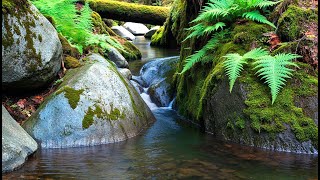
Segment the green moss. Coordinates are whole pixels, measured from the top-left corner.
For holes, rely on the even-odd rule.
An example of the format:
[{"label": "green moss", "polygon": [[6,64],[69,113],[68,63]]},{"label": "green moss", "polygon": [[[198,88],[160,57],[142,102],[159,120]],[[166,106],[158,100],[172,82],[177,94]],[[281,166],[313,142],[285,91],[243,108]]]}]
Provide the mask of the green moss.
[{"label": "green moss", "polygon": [[241,77],[240,81],[247,84],[246,88],[248,92],[245,103],[247,107],[243,112],[249,117],[251,124],[251,128],[258,132],[267,132],[273,134],[283,132],[286,128],[284,124],[289,124],[296,137],[300,141],[312,140],[313,146],[318,147],[318,133],[317,135],[318,128],[315,123],[311,118],[306,116],[302,108],[295,107],[295,99],[299,97],[307,97],[316,95],[318,82],[317,77],[310,75],[306,72],[305,72],[307,64],[297,63],[301,66],[304,67],[294,72],[292,79],[288,80],[288,82],[280,92],[275,103],[271,106],[271,96],[268,88],[265,84],[261,83],[259,79],[253,76],[254,72],[247,72],[246,75]]},{"label": "green moss", "polygon": [[41,43],[42,41],[42,37],[39,33],[38,35],[38,39]]},{"label": "green moss", "polygon": [[107,25],[103,22],[105,21],[102,21],[101,17],[98,13],[93,11],[91,15],[92,18],[93,28],[94,33],[101,34],[105,34],[109,36],[109,33],[107,31]]},{"label": "green moss", "polygon": [[127,21],[132,21],[132,19],[138,20],[143,23],[148,24],[152,24],[157,25],[162,24],[165,20],[169,13],[169,8],[166,7],[152,6],[141,5],[139,4],[122,2],[110,0],[96,0],[92,1],[89,1],[89,4],[92,9],[97,12],[104,18],[119,20],[129,22]]},{"label": "green moss", "polygon": [[78,59],[75,58],[70,56],[67,56],[64,61],[64,64],[67,69],[73,68],[77,68],[77,67],[81,66],[81,64]]},{"label": "green moss", "polygon": [[77,90],[74,89],[68,86],[65,86],[63,87],[56,92],[56,95],[63,93],[65,94],[63,95],[67,98],[70,105],[74,110],[77,107],[78,103],[80,100],[80,96],[83,92],[84,91],[83,89]]},{"label": "green moss", "polygon": [[82,121],[82,125],[83,129],[87,129],[88,128],[93,124],[94,120],[93,118],[94,118],[95,113],[91,108],[90,106],[86,114],[85,115],[83,120]]},{"label": "green moss", "polygon": [[75,58],[80,58],[80,54],[81,55],[79,51],[75,47],[71,46],[67,39],[62,35],[59,32],[58,36],[61,43],[62,44],[63,54],[71,56]]},{"label": "green moss", "polygon": [[110,104],[111,109],[109,113],[105,111],[97,104],[96,104],[92,107],[94,107],[94,111],[93,108],[89,107],[82,121],[82,125],[83,129],[87,129],[88,128],[92,125],[94,121],[94,117],[96,117],[105,120],[117,120],[126,118],[126,116],[123,111],[122,114],[119,109],[113,107],[113,104]]},{"label": "green moss", "polygon": [[149,45],[160,45],[162,36],[163,36],[164,28],[164,26],[162,26],[152,35],[151,40],[151,44]]},{"label": "green moss", "polygon": [[17,10],[21,10],[26,8],[30,5],[28,1],[26,0],[2,0],[2,13],[5,14],[9,13],[10,14],[16,11]]},{"label": "green moss", "polygon": [[277,33],[279,34],[281,39],[285,41],[291,41],[300,39],[309,28],[308,25],[313,23],[317,23],[318,20],[317,11],[318,10],[306,9],[293,5],[289,5],[287,10],[282,14],[278,21],[278,29]]}]

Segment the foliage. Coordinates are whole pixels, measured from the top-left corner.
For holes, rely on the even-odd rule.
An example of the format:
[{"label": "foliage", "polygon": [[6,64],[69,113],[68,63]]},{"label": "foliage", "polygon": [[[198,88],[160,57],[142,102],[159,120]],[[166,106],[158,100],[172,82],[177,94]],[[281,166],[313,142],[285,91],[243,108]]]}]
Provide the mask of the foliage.
[{"label": "foliage", "polygon": [[265,56],[269,53],[268,52],[260,48],[256,48],[246,53],[242,56],[237,53],[228,54],[223,57],[226,57],[227,59],[228,60],[224,61],[224,66],[226,69],[226,74],[228,75],[230,82],[230,93],[236,80],[240,75],[241,70],[243,70],[243,64],[247,64],[246,60],[249,59],[256,59],[260,57]]},{"label": "foliage", "polygon": [[291,65],[298,67],[295,63],[291,62],[293,59],[301,57],[301,56],[294,54],[286,54],[282,53],[274,56],[264,56],[259,60],[253,63],[256,64],[255,68],[261,68],[256,72],[260,75],[257,76],[262,76],[262,79],[265,79],[266,84],[267,83],[271,90],[272,100],[272,104],[273,104],[279,92],[281,87],[286,83],[283,82],[287,81],[283,78],[289,78],[293,74],[290,72],[294,70],[285,67]]},{"label": "foliage", "polygon": [[79,1],[75,0],[57,0],[53,1],[47,0],[33,0],[32,2],[40,11],[43,15],[52,17],[55,23],[55,26],[58,32],[60,33],[73,45],[82,53],[85,46],[97,44],[104,50],[108,50],[112,46],[117,46],[123,48],[122,46],[115,42],[105,35],[101,35],[93,34],[92,31],[93,26],[91,14],[92,14],[92,10],[90,8],[88,3],[83,4],[75,4]]},{"label": "foliage", "polygon": [[[244,18],[262,23],[267,24],[275,28],[275,25],[268,21],[266,17],[260,14],[260,12],[255,9],[260,9],[268,7],[276,4],[280,2],[280,1],[275,2],[266,0],[210,0],[207,4],[200,12],[197,18],[190,22],[193,23],[197,23],[192,27],[185,29],[191,32],[185,39],[184,41],[191,38],[198,38],[207,35],[209,35],[214,32],[217,36],[222,32],[215,32],[222,29],[237,18]],[[203,48],[187,58],[183,69],[181,73],[183,73],[190,69],[195,63],[201,61],[206,54],[208,46],[206,44]],[[217,44],[216,40],[214,38],[208,41],[213,41]]]},{"label": "foliage", "polygon": [[265,79],[265,83],[267,83],[271,90],[272,100],[272,104],[273,104],[282,86],[285,85],[285,78],[290,78],[292,69],[285,67],[291,65],[298,67],[295,63],[291,62],[293,59],[301,57],[301,56],[294,54],[286,54],[284,53],[273,56],[269,55],[267,51],[260,48],[256,48],[246,53],[242,56],[237,53],[230,53],[224,56],[228,59],[224,62],[224,66],[226,69],[226,73],[229,78],[230,82],[229,81],[230,87],[230,93],[236,80],[240,75],[241,70],[243,70],[243,65],[246,64],[248,59],[252,59],[257,60],[253,64],[255,65],[254,69],[260,69],[255,73],[263,77],[260,79]]}]

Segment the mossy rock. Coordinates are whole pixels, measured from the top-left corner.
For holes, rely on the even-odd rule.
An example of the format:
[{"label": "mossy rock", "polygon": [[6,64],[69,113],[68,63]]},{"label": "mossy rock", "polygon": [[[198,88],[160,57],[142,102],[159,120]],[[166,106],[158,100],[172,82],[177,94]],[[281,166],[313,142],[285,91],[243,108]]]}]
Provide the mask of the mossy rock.
[{"label": "mossy rock", "polygon": [[98,54],[91,54],[88,58],[85,65],[78,68],[68,70],[57,90],[45,100],[34,114],[25,122],[23,126],[30,135],[39,142],[42,148],[54,148],[84,146],[88,146],[111,143],[121,141],[135,136],[155,120],[151,111],[127,79],[123,78],[119,73],[114,65]]},{"label": "mossy rock", "polygon": [[81,64],[79,60],[73,57],[69,56],[67,56],[66,58],[65,56],[64,62],[65,68],[69,69],[73,68],[77,68],[77,67],[81,66]]},{"label": "mossy rock", "polygon": [[[177,77],[177,103],[179,112],[203,126],[205,130],[214,134],[219,138],[225,140],[230,140],[239,143],[264,148],[281,151],[287,151],[299,153],[317,153],[318,149],[318,137],[317,133],[318,129],[316,116],[311,116],[304,112],[313,112],[316,110],[308,110],[310,106],[305,104],[298,106],[300,101],[307,102],[305,99],[314,99],[317,91],[317,71],[313,70],[308,64],[300,63],[301,69],[293,73],[293,77],[281,91],[274,105],[271,104],[271,97],[269,88],[260,80],[255,75],[255,71],[250,70],[251,66],[247,65],[235,85],[231,95],[228,91],[228,81],[226,77],[222,63],[224,60],[223,56],[229,53],[238,53],[242,55],[254,47],[258,47],[267,48],[266,40],[261,40],[263,33],[270,31],[270,29],[264,25],[248,21],[246,24],[233,25],[227,34],[220,41],[218,47],[212,49],[206,58],[210,59],[209,63],[196,63],[194,67],[184,74]],[[177,70],[181,72],[182,66],[186,58],[190,55],[190,51],[181,49],[181,60]],[[197,50],[203,46],[197,47],[197,41],[189,40],[182,44],[182,48],[191,46],[191,50]],[[297,100],[298,97],[302,97],[302,99]]]},{"label": "mossy rock", "polygon": [[16,92],[32,91],[36,89],[41,88],[52,82],[61,67],[62,55],[62,47],[56,31],[50,22],[31,4],[27,3],[23,5],[19,4],[26,1],[5,1],[3,6],[7,11],[2,14],[2,51],[2,89],[9,92],[18,91]]},{"label": "mossy rock", "polygon": [[318,20],[317,10],[307,9],[302,8],[294,5],[289,5],[287,10],[281,15],[278,21],[278,28],[277,33],[283,41],[292,41],[300,39],[309,29],[311,24],[317,24]]},{"label": "mossy rock", "polygon": [[80,54],[81,55],[77,48],[73,47],[65,37],[59,33],[58,35],[61,43],[62,45],[63,53],[64,55],[68,55],[73,57],[76,58],[80,58]]}]

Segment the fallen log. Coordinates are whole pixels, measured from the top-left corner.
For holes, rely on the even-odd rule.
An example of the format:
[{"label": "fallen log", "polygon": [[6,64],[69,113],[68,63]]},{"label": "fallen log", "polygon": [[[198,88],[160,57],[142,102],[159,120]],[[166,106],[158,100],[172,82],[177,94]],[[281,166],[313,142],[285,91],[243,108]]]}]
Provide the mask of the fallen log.
[{"label": "fallen log", "polygon": [[97,12],[103,18],[111,19],[128,22],[134,22],[147,24],[158,25],[163,25],[165,21],[169,14],[170,9],[169,7],[151,6],[131,3],[115,1],[111,0],[87,0],[92,10]]}]

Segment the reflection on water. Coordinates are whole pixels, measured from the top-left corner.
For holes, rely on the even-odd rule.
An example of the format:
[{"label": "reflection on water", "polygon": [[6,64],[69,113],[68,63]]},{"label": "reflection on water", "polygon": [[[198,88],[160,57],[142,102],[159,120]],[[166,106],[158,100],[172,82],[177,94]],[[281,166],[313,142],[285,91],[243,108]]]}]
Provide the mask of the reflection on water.
[{"label": "reflection on water", "polygon": [[153,126],[140,135],[126,141],[112,144],[89,147],[60,149],[50,149],[42,150],[35,154],[20,170],[7,174],[3,175],[3,179],[16,179],[20,178],[29,179],[43,178],[60,179],[175,179],[269,179],[316,179],[318,176],[318,160],[316,155],[297,155],[293,154],[259,150],[251,147],[244,147],[239,145],[220,142],[215,139],[210,135],[201,133],[197,128],[191,128],[189,124],[175,113],[176,112],[168,108],[160,108],[153,111],[157,120]]},{"label": "reflection on water", "polygon": [[140,68],[147,62],[156,58],[160,58],[173,56],[177,56],[179,55],[179,51],[176,49],[166,49],[158,47],[150,46],[150,40],[144,38],[146,37],[143,36],[136,36],[136,39],[132,42],[139,48],[140,52],[141,50],[142,56],[141,60],[137,60],[135,61],[129,62],[129,68],[131,71],[133,75],[139,75]]}]

